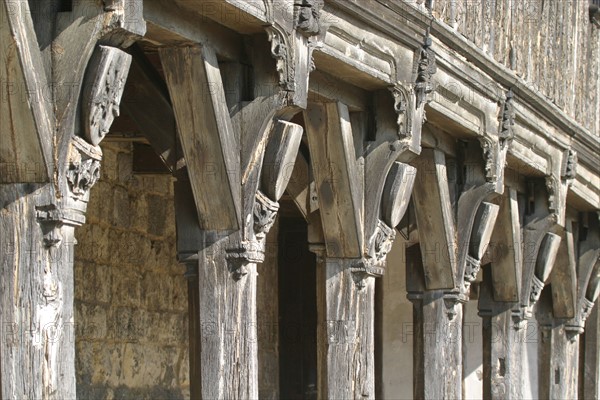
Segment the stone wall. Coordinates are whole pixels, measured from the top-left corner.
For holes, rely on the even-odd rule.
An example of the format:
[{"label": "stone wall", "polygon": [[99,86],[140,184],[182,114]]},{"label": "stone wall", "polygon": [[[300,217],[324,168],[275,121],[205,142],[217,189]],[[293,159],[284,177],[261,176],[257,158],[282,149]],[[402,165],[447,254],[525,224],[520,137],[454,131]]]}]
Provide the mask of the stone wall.
[{"label": "stone wall", "polygon": [[92,190],[87,216],[87,223],[76,231],[75,272],[77,395],[82,399],[181,399],[189,397],[188,351],[187,284],[183,276],[184,268],[176,262],[174,205],[171,175],[133,175],[131,143],[108,142],[102,145],[104,156],[102,177]]}]

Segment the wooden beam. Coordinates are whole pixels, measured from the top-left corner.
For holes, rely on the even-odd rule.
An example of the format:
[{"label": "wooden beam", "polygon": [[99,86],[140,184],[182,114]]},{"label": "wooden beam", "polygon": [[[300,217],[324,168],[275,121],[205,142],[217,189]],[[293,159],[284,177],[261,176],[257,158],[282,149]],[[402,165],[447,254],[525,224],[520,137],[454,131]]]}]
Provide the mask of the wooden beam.
[{"label": "wooden beam", "polygon": [[425,271],[425,280],[427,289],[453,289],[456,285],[455,278],[458,267],[457,262],[455,221],[450,198],[445,156],[441,151],[434,149],[423,149],[421,156],[416,160],[417,175],[413,193],[413,197],[421,247],[423,255],[423,267]]},{"label": "wooden beam", "polygon": [[328,256],[335,257],[357,258],[361,256],[361,251],[363,247],[362,204],[362,195],[359,181],[361,177],[357,175],[356,156],[353,143],[352,129],[347,106],[341,103],[326,103],[324,104],[310,104],[305,112],[305,120],[311,156],[311,166],[315,179]]},{"label": "wooden beam", "polygon": [[522,258],[521,226],[519,212],[519,208],[516,189],[507,188],[501,200],[498,222],[495,226],[492,236],[492,262],[491,275],[494,300],[502,302],[514,302],[518,301],[521,288]]},{"label": "wooden beam", "polygon": [[0,183],[37,182],[48,182],[54,173],[53,144],[55,125],[52,107],[52,95],[41,54],[38,45],[28,2],[18,2],[3,0],[0,5],[0,54],[2,58],[2,68],[0,75],[3,85],[0,111]]},{"label": "wooden beam", "polygon": [[561,233],[561,237],[560,246],[556,257],[555,266],[552,270],[550,278],[550,282],[552,290],[552,297],[553,313],[555,318],[571,318],[575,317],[576,309],[577,295],[576,250],[574,240],[574,236],[573,221],[567,218],[565,226]]},{"label": "wooden beam", "polygon": [[[240,210],[241,205],[240,162],[237,147],[239,141],[232,127],[216,56],[213,50],[207,47],[166,48],[159,50],[175,113],[179,135],[189,173],[201,227],[206,230],[235,230],[241,227]],[[215,202],[215,197],[221,201]]]}]

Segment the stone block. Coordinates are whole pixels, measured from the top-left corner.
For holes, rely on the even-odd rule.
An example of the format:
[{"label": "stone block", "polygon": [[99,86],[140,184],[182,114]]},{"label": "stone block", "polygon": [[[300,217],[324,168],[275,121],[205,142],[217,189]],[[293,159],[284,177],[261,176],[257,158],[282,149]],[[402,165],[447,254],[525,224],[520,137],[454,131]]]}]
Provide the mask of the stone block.
[{"label": "stone block", "polygon": [[126,229],[130,227],[131,223],[130,223],[132,214],[129,195],[127,190],[123,187],[115,186],[113,192],[113,205],[112,222],[115,227]]}]

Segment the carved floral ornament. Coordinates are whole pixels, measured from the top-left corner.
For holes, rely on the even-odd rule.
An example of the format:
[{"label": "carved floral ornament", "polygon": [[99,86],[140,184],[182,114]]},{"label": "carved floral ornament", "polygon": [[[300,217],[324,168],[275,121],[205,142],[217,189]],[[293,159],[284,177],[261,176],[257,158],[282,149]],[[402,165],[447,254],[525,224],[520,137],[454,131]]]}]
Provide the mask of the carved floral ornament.
[{"label": "carved floral ornament", "polygon": [[90,189],[100,179],[100,164],[102,153],[99,147],[90,145],[82,139],[78,137],[74,137],[70,146],[68,160],[68,168],[66,172],[67,182],[72,196],[79,199],[84,199],[88,194]]},{"label": "carved floral ornament", "polygon": [[108,132],[115,118],[119,116],[119,107],[131,63],[131,56],[123,51],[109,46],[99,46],[96,50],[90,61],[84,85],[82,103],[83,129],[85,138],[93,145],[98,145]]}]

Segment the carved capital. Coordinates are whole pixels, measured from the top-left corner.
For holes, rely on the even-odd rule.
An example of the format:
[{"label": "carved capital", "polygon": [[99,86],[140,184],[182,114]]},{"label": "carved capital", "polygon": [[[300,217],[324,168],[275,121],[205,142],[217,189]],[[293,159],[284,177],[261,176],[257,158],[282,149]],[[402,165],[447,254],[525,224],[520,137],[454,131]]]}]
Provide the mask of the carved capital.
[{"label": "carved capital", "polygon": [[437,69],[435,55],[434,51],[431,48],[432,40],[428,33],[424,40],[424,42],[420,50],[420,56],[417,67],[417,76],[415,88],[416,96],[416,102],[417,108],[422,106],[422,105],[430,100],[429,96],[435,89],[432,81],[432,77],[435,73]]},{"label": "carved capital", "polygon": [[390,227],[382,221],[379,220],[375,231],[369,240],[367,258],[372,265],[382,268],[385,268],[385,262],[387,254],[391,251],[392,245],[396,235],[395,229]]},{"label": "carved capital", "polygon": [[80,138],[74,137],[70,145],[68,160],[68,168],[66,172],[66,179],[68,184],[70,196],[78,200],[87,200],[91,187],[100,179],[100,164],[102,153],[99,147],[90,145]]},{"label": "carved capital", "polygon": [[98,46],[88,65],[83,89],[82,110],[83,130],[87,141],[94,145],[98,145],[109,131],[114,120],[120,113],[119,107],[131,63],[131,56],[123,51],[114,47],[104,46]]},{"label": "carved capital", "polygon": [[584,331],[586,321],[592,311],[595,303],[591,301],[584,297],[581,302],[576,318],[570,323],[565,326],[565,330],[570,340],[575,340],[576,336],[583,333]]},{"label": "carved capital", "polygon": [[354,281],[357,288],[360,290],[364,289],[366,286],[366,279],[373,277],[382,277],[386,269],[374,263],[372,259],[361,259],[350,269]]},{"label": "carved capital", "polygon": [[261,244],[256,241],[244,241],[239,247],[226,250],[226,257],[229,271],[231,274],[234,280],[238,281],[248,274],[248,270],[246,266],[251,263],[262,263],[264,260],[264,252]]},{"label": "carved capital", "polygon": [[530,293],[529,298],[529,307],[532,308],[539,299],[541,295],[541,293],[544,287],[544,282],[540,280],[537,276],[533,275],[531,281]]},{"label": "carved capital", "polygon": [[254,230],[257,240],[263,241],[276,220],[277,213],[279,208],[279,204],[271,200],[265,195],[261,191],[257,191],[255,199],[253,214],[253,220]]},{"label": "carved capital", "polygon": [[443,298],[446,309],[446,313],[449,320],[453,320],[458,313],[459,309],[462,305],[468,301],[468,296],[465,295],[465,293],[458,291],[454,291],[445,293]]}]

